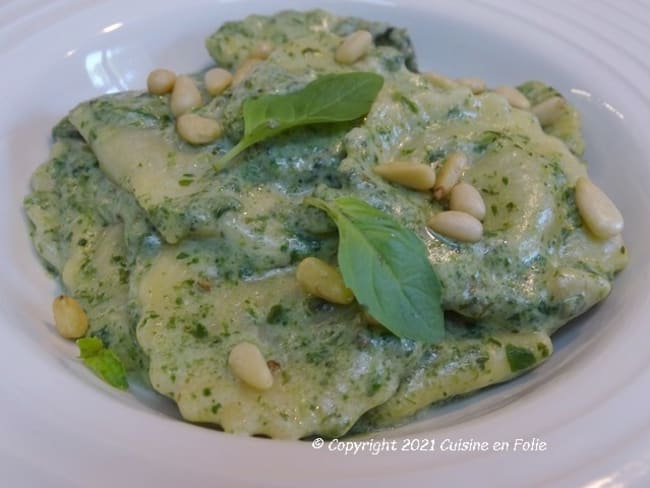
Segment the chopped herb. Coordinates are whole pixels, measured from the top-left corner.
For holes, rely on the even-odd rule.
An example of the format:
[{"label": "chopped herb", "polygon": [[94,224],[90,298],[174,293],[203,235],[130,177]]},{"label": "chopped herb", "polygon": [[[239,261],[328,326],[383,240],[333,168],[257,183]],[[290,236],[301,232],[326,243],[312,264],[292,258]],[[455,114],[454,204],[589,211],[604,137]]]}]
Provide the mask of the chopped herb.
[{"label": "chopped herb", "polygon": [[305,358],[308,363],[313,364],[320,364],[327,358],[328,354],[328,350],[326,347],[322,347],[314,351],[309,351],[305,354]]},{"label": "chopped herb", "polygon": [[191,335],[198,339],[202,339],[208,336],[208,332],[206,328],[202,323],[196,322],[193,327],[190,331]]},{"label": "chopped herb", "polygon": [[511,371],[515,372],[527,369],[532,366],[537,362],[535,355],[529,349],[511,344],[507,344],[505,348],[507,360],[509,364]]},{"label": "chopped herb", "polygon": [[412,113],[417,114],[419,111],[418,106],[409,98],[402,93],[398,91],[393,93],[393,100],[400,103],[404,104]]},{"label": "chopped herb", "polygon": [[288,310],[281,304],[276,304],[271,307],[266,317],[266,322],[270,324],[276,324],[281,323],[286,326],[287,320],[287,314]]},{"label": "chopped herb", "polygon": [[76,340],[76,343],[79,349],[80,357],[86,366],[111,386],[124,390],[128,389],[128,383],[125,368],[115,353],[110,349],[104,347],[104,343],[98,337],[87,337]]},{"label": "chopped herb", "polygon": [[367,396],[372,396],[376,394],[381,388],[383,384],[380,380],[374,380],[369,386],[367,392]]},{"label": "chopped herb", "polygon": [[483,371],[486,369],[486,364],[490,357],[486,355],[482,355],[476,358],[476,362],[480,370]]},{"label": "chopped herb", "polygon": [[545,344],[541,342],[537,344],[537,349],[543,359],[549,356],[550,352],[548,346]]}]

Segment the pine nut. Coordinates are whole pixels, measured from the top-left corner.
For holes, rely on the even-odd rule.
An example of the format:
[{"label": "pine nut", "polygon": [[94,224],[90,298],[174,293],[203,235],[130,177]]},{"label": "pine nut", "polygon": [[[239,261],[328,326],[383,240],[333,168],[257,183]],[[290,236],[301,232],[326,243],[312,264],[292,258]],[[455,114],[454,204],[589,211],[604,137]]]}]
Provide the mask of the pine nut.
[{"label": "pine nut", "polygon": [[251,58],[249,57],[242,62],[234,74],[232,80],[232,85],[235,85],[239,83],[250,75],[256,65],[260,63],[262,60],[255,58]]},{"label": "pine nut", "polygon": [[493,91],[505,97],[508,102],[512,107],[526,110],[530,108],[531,104],[524,94],[514,87],[506,85],[497,86]]},{"label": "pine nut", "polygon": [[458,86],[458,83],[452,79],[444,75],[438,73],[432,72],[423,72],[422,75],[424,78],[435,86],[439,88],[447,90]]},{"label": "pine nut", "polygon": [[176,127],[179,134],[185,141],[195,145],[207,144],[214,141],[222,134],[223,130],[222,125],[216,120],[190,113],[181,115],[177,120]]},{"label": "pine nut", "polygon": [[450,210],[460,211],[464,212],[474,217],[479,220],[483,220],[486,212],[485,204],[481,195],[475,187],[465,182],[460,182],[452,188],[450,193],[449,206]]},{"label": "pine nut", "polygon": [[153,94],[162,95],[171,92],[174,86],[176,78],[176,74],[170,70],[162,69],[156,69],[151,71],[147,79],[147,87],[149,92]]},{"label": "pine nut", "polygon": [[371,33],[365,30],[359,30],[348,35],[338,47],[335,54],[335,59],[338,63],[345,64],[353,64],[367,54],[372,44],[373,39]]},{"label": "pine nut", "polygon": [[468,162],[466,155],[461,152],[455,152],[447,157],[443,165],[436,178],[436,181],[433,190],[434,196],[438,201],[446,197],[454,186],[458,183],[464,169]]},{"label": "pine nut", "polygon": [[483,228],[481,222],[474,217],[464,212],[452,210],[441,212],[432,216],[429,220],[427,225],[434,231],[453,239],[465,242],[476,242],[480,240],[482,236]]},{"label": "pine nut", "polygon": [[195,108],[200,107],[203,103],[201,95],[194,81],[190,77],[182,75],[177,78],[171,95],[170,105],[172,113],[177,117],[190,111]]},{"label": "pine nut", "polygon": [[229,71],[221,68],[214,68],[207,71],[204,76],[204,84],[207,92],[212,96],[216,96],[220,94],[231,84],[233,77]]},{"label": "pine nut", "polygon": [[255,46],[250,52],[249,57],[258,59],[263,60],[267,59],[273,50],[273,46],[270,42],[266,41],[262,41]]},{"label": "pine nut", "polygon": [[56,328],[59,334],[63,337],[69,339],[76,339],[84,336],[88,329],[88,319],[84,310],[78,302],[72,297],[61,295],[54,299],[52,306],[53,316]]},{"label": "pine nut", "polygon": [[624,224],[624,219],[617,207],[601,189],[586,178],[582,176],[576,180],[575,193],[576,203],[580,215],[587,228],[597,237],[604,239],[612,237],[622,232]]},{"label": "pine nut", "polygon": [[566,105],[565,99],[559,96],[553,96],[536,105],[531,108],[531,112],[538,118],[539,122],[542,127],[549,125],[555,122],[563,115]]},{"label": "pine nut", "polygon": [[228,359],[228,365],[235,376],[253,388],[260,390],[267,390],[271,388],[273,384],[273,377],[265,359],[259,349],[256,345],[248,342],[241,342],[234,346],[230,352]]},{"label": "pine nut", "polygon": [[338,269],[317,258],[311,257],[307,257],[297,266],[296,277],[299,284],[309,293],[333,303],[342,304],[349,304],[355,299],[352,291],[345,286],[343,279]]},{"label": "pine nut", "polygon": [[486,82],[480,78],[470,77],[465,77],[463,78],[457,78],[456,81],[459,84],[464,86],[469,87],[473,94],[479,94],[485,91],[486,87]]},{"label": "pine nut", "polygon": [[405,162],[400,161],[376,165],[373,169],[375,172],[387,180],[415,190],[427,190],[433,188],[436,181],[436,176],[434,171],[428,164],[424,164],[412,162]]}]

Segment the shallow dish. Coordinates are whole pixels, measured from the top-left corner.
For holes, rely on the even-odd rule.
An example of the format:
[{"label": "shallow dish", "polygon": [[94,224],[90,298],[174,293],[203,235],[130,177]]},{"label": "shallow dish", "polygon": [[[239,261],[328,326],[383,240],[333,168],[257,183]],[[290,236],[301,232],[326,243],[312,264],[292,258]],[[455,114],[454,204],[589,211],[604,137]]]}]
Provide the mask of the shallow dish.
[{"label": "shallow dish", "polygon": [[[492,85],[538,79],[550,82],[577,105],[583,116],[590,174],[616,202],[626,218],[625,238],[632,258],[626,271],[617,278],[612,295],[605,302],[555,336],[556,352],[548,363],[518,380],[436,410],[404,428],[367,436],[376,443],[346,455],[340,442],[309,443],[240,438],[178,421],[172,406],[147,393],[123,394],[106,387],[75,360],[76,348],[56,336],[50,322],[50,299],[57,292],[32,253],[20,207],[32,170],[47,157],[49,128],[77,102],[104,93],[143,87],[148,71],[162,65],[180,72],[201,69],[210,63],[202,41],[223,21],[297,6],[290,2],[154,2],[59,0],[34,2],[5,2],[0,9],[0,61],[5,68],[0,84],[4,104],[0,116],[1,215],[0,362],[5,373],[0,388],[0,467],[9,486],[76,486],[92,482],[93,486],[135,485],[169,486],[225,483],[229,486],[324,485],[393,485],[397,479],[410,482],[432,481],[451,486],[473,482],[498,486],[646,485],[650,479],[650,414],[645,404],[650,386],[649,317],[650,256],[647,221],[650,210],[650,156],[645,133],[650,124],[650,101],[646,94],[650,73],[645,57],[650,10],[641,4],[593,2],[438,1],[302,2],[300,8],[322,7],[336,12],[386,20],[411,30],[422,67],[457,76],[482,76]],[[468,449],[463,441],[475,441],[488,447]]]}]

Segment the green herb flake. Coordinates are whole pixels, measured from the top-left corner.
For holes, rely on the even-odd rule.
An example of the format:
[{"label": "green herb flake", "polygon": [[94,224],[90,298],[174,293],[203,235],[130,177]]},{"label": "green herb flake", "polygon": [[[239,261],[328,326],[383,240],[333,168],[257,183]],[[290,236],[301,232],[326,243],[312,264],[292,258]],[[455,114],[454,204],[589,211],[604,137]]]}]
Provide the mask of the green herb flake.
[{"label": "green herb flake", "polygon": [[537,344],[537,349],[543,359],[549,356],[550,352],[548,346],[545,344],[541,342]]},{"label": "green herb flake", "polygon": [[367,396],[371,397],[375,395],[381,388],[384,384],[379,380],[374,380],[368,387],[367,392]]},{"label": "green herb flake", "polygon": [[206,328],[206,327],[202,324],[198,322],[195,322],[192,329],[190,330],[190,334],[197,339],[202,339],[208,336],[208,332]]},{"label": "green herb flake", "polygon": [[80,353],[80,357],[85,365],[108,384],[116,388],[124,390],[128,389],[128,383],[125,369],[119,358],[111,349],[105,348],[103,342],[98,338],[94,337],[80,338],[76,342]]},{"label": "green herb flake", "polygon": [[412,100],[406,96],[402,93],[397,91],[393,93],[393,100],[406,106],[412,113],[417,114],[419,111],[417,104]]},{"label": "green herb flake", "polygon": [[300,90],[291,93],[279,95],[263,95],[257,98],[248,99],[243,103],[244,137],[220,159],[216,166],[217,171],[225,168],[226,164],[247,148],[255,144],[295,127],[319,123],[329,123],[351,121],[366,115],[383,85],[383,77],[375,73],[365,72],[351,72],[339,74],[330,74],[319,77]]},{"label": "green herb flake", "polygon": [[284,326],[287,322],[287,309],[283,305],[278,303],[272,306],[269,311],[266,317],[266,322],[269,324],[277,324],[282,323]]},{"label": "green herb flake", "polygon": [[488,337],[487,340],[488,343],[493,344],[499,347],[503,346],[502,345],[502,343],[496,339],[492,337]]},{"label": "green herb flake", "polygon": [[515,372],[527,369],[532,366],[537,362],[535,355],[529,349],[511,344],[507,344],[505,348],[506,357],[512,372]]},{"label": "green herb flake", "polygon": [[313,198],[306,198],[305,203],[315,206],[327,212],[337,225],[339,233],[338,262],[346,285],[353,291],[358,302],[367,309],[370,315],[399,337],[427,343],[437,342],[444,337],[444,320],[441,302],[441,284],[428,258],[425,245],[416,234],[405,228],[390,216],[355,198],[345,197],[329,203]]}]

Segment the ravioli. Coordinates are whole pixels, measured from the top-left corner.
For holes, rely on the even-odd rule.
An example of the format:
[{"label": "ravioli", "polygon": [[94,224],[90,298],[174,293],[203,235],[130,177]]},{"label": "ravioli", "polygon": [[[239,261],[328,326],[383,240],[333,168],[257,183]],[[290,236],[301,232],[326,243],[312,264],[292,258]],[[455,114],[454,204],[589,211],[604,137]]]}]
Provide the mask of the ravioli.
[{"label": "ravioli", "polygon": [[[213,98],[204,88],[201,73],[193,75],[205,102],[195,113],[223,121],[225,133],[211,144],[191,145],[178,136],[168,96],[136,92],[108,95],[80,104],[55,129],[51,160],[35,172],[25,206],[37,252],[90,314],[90,335],[100,337],[133,372],[143,371],[154,390],[174,400],[185,420],[218,425],[227,432],[292,439],[315,435],[336,436],[398,425],[432,404],[510,379],[542,363],[552,352],[551,333],[607,296],[615,274],[625,266],[628,258],[620,235],[602,241],[584,227],[575,205],[574,182],[586,173],[577,111],[569,106],[557,122],[543,129],[529,111],[512,108],[503,96],[492,92],[475,95],[466,87],[438,88],[418,72],[413,48],[406,32],[381,23],[335,16],[319,10],[252,17],[226,24],[206,40],[208,49],[217,64],[234,70],[260,41],[271,42],[274,49],[238,83]],[[442,284],[446,336],[433,346],[398,337],[380,326],[369,325],[359,304],[335,305],[310,295],[295,282],[295,267],[304,257],[315,256],[335,264],[338,240],[335,226],[324,213],[301,204],[307,195],[327,200],[352,195],[393,216],[421,238]],[[243,135],[242,103],[263,93],[283,94],[298,90],[322,74],[369,71],[383,76],[385,84],[364,120],[295,128],[247,149],[235,164],[217,172],[214,165]],[[454,242],[433,233],[425,226],[429,216],[443,207],[427,193],[410,190],[382,179],[372,168],[385,161],[406,160],[435,164],[454,151],[464,151],[470,162],[462,178],[478,188],[487,206],[483,238],[477,243]],[[274,378],[272,388],[260,391],[243,382],[228,368],[228,351],[243,341],[258,345]],[[334,54],[344,35],[367,28],[374,42],[368,54],[352,66],[335,63]],[[519,87],[532,102],[541,102],[556,92],[537,81]]]}]

